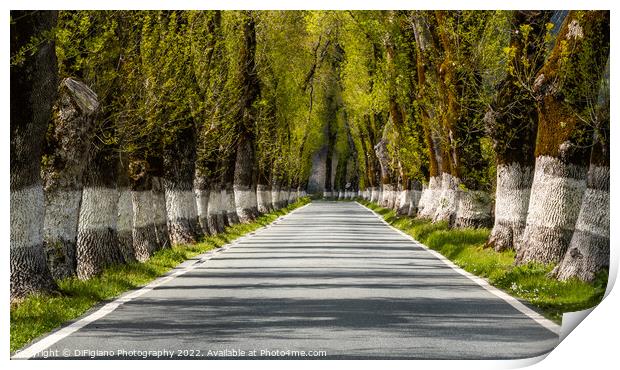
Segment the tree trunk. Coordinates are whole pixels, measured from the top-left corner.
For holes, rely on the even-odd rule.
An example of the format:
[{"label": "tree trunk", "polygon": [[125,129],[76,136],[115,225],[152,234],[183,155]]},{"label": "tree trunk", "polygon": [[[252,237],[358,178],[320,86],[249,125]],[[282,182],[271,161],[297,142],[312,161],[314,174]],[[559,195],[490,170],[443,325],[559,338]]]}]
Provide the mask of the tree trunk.
[{"label": "tree trunk", "polygon": [[196,167],[194,179],[194,192],[196,201],[198,220],[200,228],[205,235],[210,234],[209,219],[209,210],[210,188],[209,179]]},{"label": "tree trunk", "polygon": [[532,166],[516,162],[508,164],[497,163],[497,170],[495,209],[494,213],[495,217],[495,223],[488,241],[487,245],[498,251],[514,248],[522,236],[525,226],[534,171]]},{"label": "tree trunk", "polygon": [[280,186],[280,182],[275,173],[275,171],[274,170],[272,174],[271,189],[271,198],[272,206],[274,210],[279,210],[281,207],[279,199],[280,190],[281,190]]},{"label": "tree trunk", "polygon": [[438,26],[440,43],[443,51],[443,59],[437,58],[439,89],[442,99],[440,104],[441,110],[441,124],[438,132],[440,136],[435,149],[441,157],[441,191],[438,197],[437,208],[433,217],[433,222],[447,221],[450,225],[454,225],[458,203],[458,190],[461,180],[456,172],[453,148],[455,141],[454,133],[460,107],[457,86],[458,82],[455,68],[457,61],[454,54],[454,41],[450,34],[446,20],[450,16],[444,11],[437,11],[436,15]]},{"label": "tree trunk", "polygon": [[[544,54],[546,27],[552,13],[548,11],[514,11],[512,20],[510,46],[514,53],[509,65],[511,70],[500,84],[494,101],[484,118],[489,135],[492,139],[497,161],[495,203],[495,222],[487,245],[498,251],[513,248],[521,237],[525,228],[526,217],[534,171],[534,151],[536,136],[537,121],[536,102],[529,90],[533,86],[534,74],[541,66],[544,61]],[[526,25],[532,28],[528,35],[526,44],[521,27]]]},{"label": "tree trunk", "polygon": [[234,191],[234,175],[236,164],[235,157],[236,159],[236,151],[229,154],[225,166],[225,171],[223,181],[221,188],[222,210],[222,214],[224,217],[224,225],[231,226],[239,223],[240,221],[236,209]]},{"label": "tree trunk", "polygon": [[167,222],[166,201],[163,174],[155,173],[151,180],[152,182],[153,216],[153,221],[157,239],[157,243],[158,249],[163,249],[171,247],[172,244],[170,240],[170,236]]},{"label": "tree trunk", "polygon": [[412,192],[409,188],[408,180],[402,186],[398,199],[397,204],[398,204],[397,209],[397,213],[400,215],[406,215],[409,213],[409,209],[411,205],[411,200]]},{"label": "tree trunk", "polygon": [[117,220],[117,232],[119,243],[119,247],[122,257],[125,262],[136,261],[133,243],[133,220],[134,216],[129,176],[129,162],[122,152],[119,161],[117,183],[119,195],[117,207],[118,211]]},{"label": "tree trunk", "polygon": [[328,139],[327,148],[326,163],[325,167],[326,171],[324,191],[323,198],[331,198],[333,195],[332,170],[333,164],[333,147],[335,139],[331,132],[331,128],[328,123],[327,128],[327,133]]},{"label": "tree trunk", "polygon": [[221,209],[221,190],[217,183],[211,183],[209,190],[209,196],[207,212],[207,226],[210,234],[214,235],[219,233],[224,230],[223,219]]},{"label": "tree trunk", "polygon": [[133,187],[131,195],[133,214],[133,226],[132,231],[134,255],[137,261],[144,262],[149,259],[158,248],[158,244],[157,234],[153,220],[153,193],[150,184],[144,184]]},{"label": "tree trunk", "polygon": [[[536,164],[525,230],[522,239],[517,248],[517,264],[533,261],[544,263],[557,263],[561,261],[570,243],[586,188],[586,178],[593,135],[591,123],[583,119],[590,114],[588,102],[596,102],[599,87],[609,52],[609,11],[570,11],[564,22],[551,55],[536,77],[534,88],[539,95],[538,115],[539,119],[536,149]],[[575,57],[587,52],[587,60]]]},{"label": "tree trunk", "polygon": [[434,90],[429,82],[438,82],[438,77],[435,66],[439,57],[440,50],[436,34],[437,27],[435,18],[422,11],[414,11],[412,15],[413,26],[416,48],[417,89],[418,88],[416,99],[419,105],[420,115],[429,162],[429,182],[422,188],[417,206],[418,217],[425,218],[432,218],[436,211],[441,190],[441,177],[442,159],[440,153],[439,141],[433,128],[434,122],[431,118],[433,114],[435,99],[433,94]]},{"label": "tree trunk", "polygon": [[131,196],[133,216],[132,225],[132,230],[133,248],[135,259],[141,262],[147,261],[158,248],[159,250],[159,244],[154,219],[155,209],[154,211],[155,203],[153,187],[153,180],[149,163],[143,160],[132,160],[129,167],[131,182]]},{"label": "tree trunk", "polygon": [[454,225],[457,210],[459,202],[459,196],[460,194],[458,190],[461,183],[460,178],[454,176],[450,173],[442,172],[441,177],[441,185],[438,198],[437,208],[433,217],[433,222],[447,221],[450,226]]},{"label": "tree trunk", "polygon": [[217,173],[214,179],[211,180],[209,187],[209,197],[207,213],[207,225],[210,234],[214,235],[223,232],[226,226],[226,211],[224,208],[222,188],[223,189],[224,178],[226,171],[225,158],[216,161],[213,173]]},{"label": "tree trunk", "polygon": [[191,125],[176,133],[171,144],[164,148],[164,184],[168,231],[172,245],[195,243],[199,233],[197,209],[193,191],[193,180],[195,168],[196,140],[194,129]]},{"label": "tree trunk", "polygon": [[234,192],[236,211],[240,222],[247,223],[253,221],[258,214],[257,201],[257,196],[255,184],[255,152],[253,146],[254,139],[250,136],[242,135],[239,139],[237,147],[237,154],[235,164],[234,187]]},{"label": "tree trunk", "polygon": [[117,229],[120,249],[124,262],[129,262],[136,261],[133,242],[133,220],[134,216],[133,211],[132,194],[128,187],[119,188],[118,212]]},{"label": "tree trunk", "polygon": [[487,228],[492,226],[493,222],[491,217],[492,209],[492,200],[488,192],[479,190],[459,189],[458,202],[454,226],[458,228]]},{"label": "tree trunk", "polygon": [[609,155],[609,117],[607,117],[604,127],[600,130],[601,134],[597,135],[596,144],[593,148],[587,180],[587,186],[575,227],[568,250],[554,272],[555,276],[560,280],[566,280],[573,277],[586,281],[593,281],[600,270],[609,267],[610,249],[610,241],[609,237],[610,229],[609,186],[610,182]]},{"label": "tree trunk", "polygon": [[390,158],[388,153],[387,142],[383,137],[374,148],[376,157],[377,157],[381,170],[381,188],[382,196],[379,201],[381,206],[385,208],[392,208],[393,206],[394,191],[395,191],[393,178],[394,178],[390,165]]},{"label": "tree trunk", "polygon": [[429,178],[429,183],[423,185],[420,199],[418,203],[418,212],[417,216],[420,218],[431,219],[435,212],[436,208],[435,206],[441,192],[441,178],[437,176]]},{"label": "tree trunk", "polygon": [[256,39],[255,21],[252,12],[244,12],[243,27],[243,40],[240,50],[238,72],[241,92],[240,101],[240,109],[237,121],[239,136],[237,140],[234,180],[234,192],[236,211],[240,222],[251,222],[258,214],[256,194],[256,175],[255,132],[257,112],[254,104],[260,98],[260,84],[255,65]]},{"label": "tree trunk", "polygon": [[272,210],[271,189],[270,185],[264,184],[260,184],[260,182],[257,186],[257,201],[258,211],[261,213],[268,213]]},{"label": "tree trunk", "polygon": [[[400,147],[400,141],[404,134],[404,118],[399,104],[397,98],[397,73],[394,60],[396,51],[391,33],[389,31],[384,39],[386,53],[388,96],[389,118],[393,126],[393,129],[396,133],[396,138],[393,146]],[[396,172],[400,169],[400,161],[398,158],[398,153],[394,153],[394,157],[390,158],[390,160],[394,166],[391,172],[391,189],[388,193],[387,207],[392,209],[398,212],[400,208],[400,195],[403,190],[402,183],[398,182],[403,180],[402,175]],[[393,28],[396,15],[395,11],[391,10],[388,13],[388,22]],[[403,208],[408,206],[408,201],[403,200]]]},{"label": "tree trunk", "polygon": [[418,208],[420,201],[422,193],[422,185],[418,180],[414,180],[411,187],[410,194],[410,205],[408,211],[408,216],[412,217],[418,214]]},{"label": "tree trunk", "polygon": [[117,231],[118,208],[119,194],[116,183],[118,156],[114,147],[101,143],[97,143],[89,155],[89,161],[84,178],[84,186],[79,218],[76,252],[77,260],[77,276],[81,279],[88,279],[101,272],[104,268],[113,264],[124,262],[120,249]]},{"label": "tree trunk", "polygon": [[[47,264],[43,243],[44,209],[44,194],[40,176],[41,156],[46,129],[57,90],[57,75],[56,58],[53,41],[46,41],[39,45],[32,55],[26,55],[24,60],[10,67],[10,240],[10,301],[21,299],[32,293],[53,291],[57,289]],[[31,42],[31,39],[51,30],[55,25],[58,12],[48,11],[10,11],[12,22],[10,28],[11,58],[18,53]]]},{"label": "tree trunk", "polygon": [[258,173],[256,192],[257,202],[257,208],[260,213],[268,213],[273,211],[272,201],[271,194],[272,194],[271,185],[269,185],[270,171],[272,164],[269,164],[267,168],[263,167]]},{"label": "tree trunk", "polygon": [[71,78],[66,78],[60,83],[58,100],[53,109],[54,113],[44,152],[45,161],[42,170],[45,198],[44,244],[49,267],[55,280],[75,275],[76,264],[75,249],[77,237],[77,228],[81,198],[82,178],[86,162],[84,153],[88,153],[94,132],[94,118],[98,108],[97,95],[84,84]]},{"label": "tree trunk", "polygon": [[289,193],[288,204],[292,204],[296,202],[297,198],[297,185],[294,183],[293,182],[291,187],[289,187]]},{"label": "tree trunk", "polygon": [[397,209],[397,213],[400,215],[406,215],[409,213],[409,209],[411,202],[411,194],[410,190],[406,189],[404,189],[400,191],[397,202],[398,205]]}]

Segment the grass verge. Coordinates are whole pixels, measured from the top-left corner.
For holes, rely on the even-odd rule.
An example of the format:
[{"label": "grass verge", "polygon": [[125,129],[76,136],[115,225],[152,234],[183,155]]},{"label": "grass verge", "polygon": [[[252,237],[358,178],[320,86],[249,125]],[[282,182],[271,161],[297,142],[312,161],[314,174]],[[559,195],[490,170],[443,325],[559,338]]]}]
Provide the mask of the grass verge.
[{"label": "grass verge", "polygon": [[297,202],[277,211],[258,217],[254,222],[247,224],[238,224],[227,228],[223,233],[203,238],[199,243],[188,245],[181,245],[158,251],[147,261],[143,263],[137,262],[112,266],[106,269],[99,275],[89,280],[83,281],[73,277],[57,281],[60,291],[59,295],[33,295],[10,307],[10,352],[12,353],[26,345],[38,337],[55,329],[68,321],[75,319],[100,302],[112,299],[129,290],[143,286],[190,258],[212,249],[221,247],[239,237],[271,223],[281,216],[309,202],[309,198],[301,198]]},{"label": "grass verge", "polygon": [[547,276],[554,266],[534,263],[518,266],[514,265],[515,251],[498,252],[483,247],[490,233],[490,229],[450,229],[445,222],[433,223],[429,220],[396,215],[395,211],[383,208],[373,203],[359,200],[359,202],[382,216],[388,223],[413,237],[433,250],[437,251],[457,265],[470,273],[487,279],[490,284],[528,302],[535,307],[546,317],[559,324],[564,312],[583,310],[597,305],[603,297],[608,278],[607,271],[600,272],[593,283],[586,283],[577,279],[571,279],[567,281],[559,281]]}]

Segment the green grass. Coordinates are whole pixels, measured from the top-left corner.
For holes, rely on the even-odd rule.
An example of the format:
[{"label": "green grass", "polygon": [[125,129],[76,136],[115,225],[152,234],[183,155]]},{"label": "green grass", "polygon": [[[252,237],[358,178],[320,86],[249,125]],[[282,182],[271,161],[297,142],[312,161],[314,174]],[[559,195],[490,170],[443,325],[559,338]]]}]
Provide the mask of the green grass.
[{"label": "green grass", "polygon": [[575,279],[562,282],[547,276],[554,266],[531,263],[526,265],[516,266],[514,262],[515,256],[514,251],[497,252],[483,247],[490,233],[490,229],[450,229],[445,222],[433,223],[429,220],[397,216],[393,210],[382,208],[373,203],[362,201],[358,201],[382,216],[387,222],[413,237],[430,248],[437,251],[468,272],[487,279],[490,284],[526,301],[538,309],[546,317],[560,324],[563,312],[579,311],[597,305],[603,297],[607,281],[607,271],[601,272],[592,284]]},{"label": "green grass", "polygon": [[280,210],[261,216],[250,224],[238,224],[227,228],[223,233],[203,238],[199,243],[191,245],[182,245],[158,251],[145,263],[133,263],[111,266],[99,275],[89,280],[83,281],[76,278],[70,278],[58,281],[59,295],[33,295],[16,304],[12,305],[10,311],[10,349],[11,353],[21,348],[36,338],[57,328],[68,321],[75,319],[100,302],[113,299],[122,293],[145,285],[188,259],[212,249],[220,247],[239,237],[271,223],[279,217],[309,202],[309,198],[303,198],[293,204]]}]

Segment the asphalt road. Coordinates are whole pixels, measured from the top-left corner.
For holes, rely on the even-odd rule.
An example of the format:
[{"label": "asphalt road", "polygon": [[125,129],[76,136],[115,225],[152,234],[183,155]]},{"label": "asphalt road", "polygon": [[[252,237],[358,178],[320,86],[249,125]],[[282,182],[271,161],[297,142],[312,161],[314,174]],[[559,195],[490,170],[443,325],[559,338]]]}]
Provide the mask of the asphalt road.
[{"label": "asphalt road", "polygon": [[[306,358],[382,359],[389,358],[440,359],[498,359],[533,357],[549,351],[558,343],[558,336],[509,304],[444,263],[434,255],[389,227],[373,213],[355,202],[314,202],[204,261],[189,261],[195,268],[158,286],[134,299],[125,302],[109,313],[65,337],[60,331],[47,338],[54,344],[33,357],[66,358],[193,358],[197,359],[232,358]],[[320,357],[298,357],[301,351]]]}]

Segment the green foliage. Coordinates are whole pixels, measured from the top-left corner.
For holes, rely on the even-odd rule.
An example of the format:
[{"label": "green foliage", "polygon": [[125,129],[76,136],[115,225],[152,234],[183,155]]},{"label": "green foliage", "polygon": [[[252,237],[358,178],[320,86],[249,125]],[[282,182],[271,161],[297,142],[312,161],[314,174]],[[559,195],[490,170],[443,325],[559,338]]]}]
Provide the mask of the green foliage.
[{"label": "green foliage", "polygon": [[486,279],[493,285],[515,296],[526,300],[539,309],[548,318],[560,323],[564,312],[583,310],[597,305],[603,297],[607,282],[607,271],[603,270],[592,284],[575,279],[560,281],[548,276],[554,266],[535,263],[517,266],[514,265],[515,252],[510,250],[499,253],[484,247],[490,233],[490,229],[450,229],[445,222],[433,223],[429,220],[406,217],[397,217],[393,210],[384,209],[372,203],[363,201],[362,203],[385,218],[388,223],[410,235],[430,248],[437,251],[460,267],[469,272]]},{"label": "green foliage", "polygon": [[[508,75],[530,96],[539,62],[549,57],[558,25],[547,24],[544,39],[537,38],[530,24],[519,25],[523,50],[537,50],[539,54],[527,56],[510,43],[512,11],[449,11],[442,16],[430,11],[372,11],[60,11],[58,26],[50,37],[55,37],[61,77],[70,76],[81,78],[97,93],[103,104],[96,141],[143,159],[161,154],[161,149],[177,139],[177,133],[191,126],[198,134],[197,165],[205,177],[216,177],[222,173],[213,163],[233,157],[239,124],[241,88],[238,74],[244,19],[252,18],[256,24],[256,72],[260,81],[261,97],[252,105],[257,167],[264,178],[273,176],[286,183],[304,183],[310,175],[312,156],[326,144],[332,131],[335,158],[355,158],[345,169],[347,179],[356,178],[363,185],[377,182],[378,164],[373,148],[383,137],[387,142],[390,172],[403,179],[426,181],[429,170],[429,149],[424,134],[426,128],[441,147],[455,151],[461,178],[467,187],[491,190],[494,180],[495,154],[482,118],[497,92],[497,85]],[[594,128],[599,124],[596,112],[599,81],[582,77],[596,74],[605,64],[596,45],[584,43],[575,51],[565,41],[558,55],[561,72],[556,82],[568,101],[580,102],[579,117]],[[417,43],[415,23],[419,20],[435,40],[423,50]],[[448,114],[455,114],[452,137],[443,125]],[[523,129],[506,130],[505,140],[508,146]],[[450,112],[445,97],[448,92],[454,93],[456,112]],[[32,46],[12,57],[12,63],[28,54],[38,41],[33,39]],[[447,65],[455,71],[451,81],[441,81]],[[427,70],[422,87],[417,84],[419,67]],[[589,12],[576,12],[577,20],[588,16]],[[403,123],[394,122],[398,111]]]},{"label": "green foliage", "polygon": [[212,249],[219,248],[239,237],[269,224],[281,216],[309,202],[309,198],[301,198],[297,202],[277,211],[261,216],[251,223],[227,227],[224,233],[205,237],[198,244],[177,246],[157,251],[149,260],[143,263],[136,262],[112,266],[104,270],[100,275],[85,281],[73,277],[58,281],[60,295],[34,295],[10,307],[10,351],[14,352],[38,337],[80,316],[100,302],[112,299],[129,290],[141,287],[169,271],[184,261]]}]

